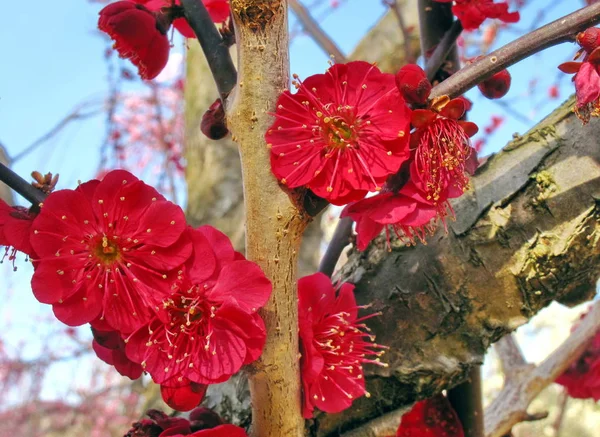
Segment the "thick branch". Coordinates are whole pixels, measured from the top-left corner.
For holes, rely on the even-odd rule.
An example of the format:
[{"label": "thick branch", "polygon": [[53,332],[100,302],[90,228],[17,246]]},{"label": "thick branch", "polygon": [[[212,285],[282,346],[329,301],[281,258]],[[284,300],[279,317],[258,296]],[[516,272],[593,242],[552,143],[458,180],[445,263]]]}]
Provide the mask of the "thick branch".
[{"label": "thick branch", "polygon": [[571,41],[577,33],[600,22],[600,3],[596,3],[559,19],[523,36],[465,67],[443,82],[433,88],[430,98],[433,99],[443,95],[447,95],[453,98],[463,94],[487,77],[512,65],[523,59],[547,48],[564,42]]},{"label": "thick branch", "polygon": [[485,423],[486,437],[501,437],[510,432],[513,426],[527,418],[527,409],[529,405],[545,387],[554,382],[585,350],[589,343],[600,329],[600,303],[596,303],[593,308],[567,340],[560,346],[538,366],[526,373],[520,375],[514,380],[507,383],[498,396],[486,410],[485,415]]},{"label": "thick branch", "polygon": [[231,96],[228,107],[227,120],[233,138],[240,146],[244,187],[246,219],[246,256],[260,265],[273,284],[273,292],[269,301],[261,313],[266,324],[267,340],[262,356],[251,367],[249,374],[252,408],[252,436],[257,437],[299,437],[303,435],[304,421],[300,413],[300,387],[297,309],[296,266],[301,237],[308,221],[287,193],[282,190],[271,172],[269,154],[263,135],[273,122],[269,113],[274,111],[277,98],[289,83],[288,35],[287,26],[287,2],[283,0],[232,0],[231,5],[238,45],[239,86]]},{"label": "thick branch", "polygon": [[227,46],[224,43],[220,35],[201,0],[181,0],[185,17],[196,35],[203,50],[214,78],[217,88],[222,99],[226,98],[235,85],[237,78],[237,74]]},{"label": "thick branch", "polygon": [[31,203],[35,207],[39,206],[46,199],[46,194],[34,187],[29,183],[14,172],[4,164],[0,163],[0,180],[22,196]]},{"label": "thick branch", "polygon": [[346,57],[335,43],[325,32],[302,4],[299,0],[288,0],[290,8],[291,8],[298,19],[301,22],[304,29],[327,55],[332,55],[337,63],[343,63],[347,62]]}]

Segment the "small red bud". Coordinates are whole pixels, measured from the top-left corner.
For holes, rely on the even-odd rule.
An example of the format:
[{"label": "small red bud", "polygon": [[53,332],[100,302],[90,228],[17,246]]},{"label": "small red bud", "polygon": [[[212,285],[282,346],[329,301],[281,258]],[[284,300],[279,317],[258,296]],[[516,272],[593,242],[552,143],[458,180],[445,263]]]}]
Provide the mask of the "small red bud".
[{"label": "small red bud", "polygon": [[584,31],[577,34],[576,39],[577,43],[588,53],[591,53],[592,51],[600,46],[600,29],[593,27],[587,29]]},{"label": "small red bud", "polygon": [[407,64],[400,69],[396,75],[396,84],[400,92],[408,103],[421,105],[425,105],[431,91],[432,87],[431,83],[427,79],[426,74],[417,64]]},{"label": "small red bud", "polygon": [[201,126],[201,130],[209,139],[218,140],[224,138],[229,132],[226,126],[225,119],[225,112],[221,100],[217,99],[209,108],[202,117]]},{"label": "small red bud", "polygon": [[497,73],[485,80],[479,83],[478,87],[482,94],[489,99],[498,99],[506,95],[510,88],[511,82],[511,77],[509,72],[505,69]]}]

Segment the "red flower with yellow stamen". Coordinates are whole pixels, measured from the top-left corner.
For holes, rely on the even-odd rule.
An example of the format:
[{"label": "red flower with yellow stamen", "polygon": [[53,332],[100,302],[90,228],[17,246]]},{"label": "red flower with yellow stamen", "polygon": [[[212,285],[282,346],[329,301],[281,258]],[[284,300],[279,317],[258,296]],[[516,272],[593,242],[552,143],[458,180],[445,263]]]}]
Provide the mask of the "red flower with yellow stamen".
[{"label": "red flower with yellow stamen", "polygon": [[107,324],[101,329],[129,333],[150,320],[153,312],[171,292],[171,282],[177,274],[173,271],[189,258],[192,248],[191,240],[185,235],[186,225],[183,209],[168,201],[154,189],[126,171],[116,170],[107,174],[102,181],[95,180],[82,184],[75,190],[60,190],[49,195],[32,227],[31,243],[37,255],[32,287],[35,297],[42,303],[52,304],[56,318],[73,327],[91,322],[100,317]]},{"label": "red flower with yellow stamen", "polygon": [[436,205],[448,198],[458,197],[466,190],[468,183],[468,178],[465,173],[469,164],[469,160],[475,152],[471,147],[470,138],[479,130],[474,123],[460,120],[465,111],[465,103],[459,99],[454,99],[445,104],[440,112],[432,110],[414,110],[412,117],[412,124],[416,129],[411,135],[411,149],[415,151],[410,170],[410,178],[417,189],[424,193],[426,200]]},{"label": "red flower with yellow stamen", "polygon": [[194,400],[192,394],[199,386],[226,381],[243,366],[256,360],[262,352],[266,336],[264,323],[256,311],[265,304],[271,293],[271,283],[255,263],[240,258],[225,236],[210,226],[206,226],[190,231],[195,251],[181,271],[178,280],[174,283],[171,295],[164,299],[161,312],[146,325],[141,327],[127,339],[126,354],[133,361],[139,363],[152,377],[155,382],[163,386],[163,399],[171,405],[175,401],[179,410],[190,409],[196,406],[202,396]]},{"label": "red flower with yellow stamen", "polygon": [[277,101],[276,120],[264,137],[271,150],[271,164],[273,173],[284,184],[291,188],[306,186],[319,196],[335,204],[340,205],[363,198],[367,192],[380,190],[388,175],[395,173],[409,156],[408,141],[409,136],[410,110],[396,87],[394,75],[382,73],[375,65],[360,60],[346,64],[335,64],[326,73],[312,76],[301,82],[296,78],[295,84],[297,92],[284,91]]},{"label": "red flower with yellow stamen", "polygon": [[577,116],[581,119],[584,124],[588,123],[591,117],[596,117],[600,116],[600,46],[600,29],[594,28],[590,28],[585,31],[577,35],[576,41],[583,48],[575,55],[575,59],[584,54],[583,62],[574,62],[572,61],[561,64],[557,67],[563,72],[569,74],[574,74],[573,81],[576,89],[577,103],[574,109]]},{"label": "red flower with yellow stamen", "polygon": [[299,307],[299,326],[301,355],[301,371],[303,391],[303,417],[311,418],[315,406],[324,412],[336,413],[350,407],[354,399],[368,394],[365,388],[363,363],[371,363],[382,366],[388,366],[378,361],[383,352],[384,347],[373,343],[374,338],[362,322],[376,314],[360,318],[357,316],[358,308],[353,293],[354,285],[346,283],[341,285],[337,294],[329,278],[321,272],[302,278],[298,281]]}]

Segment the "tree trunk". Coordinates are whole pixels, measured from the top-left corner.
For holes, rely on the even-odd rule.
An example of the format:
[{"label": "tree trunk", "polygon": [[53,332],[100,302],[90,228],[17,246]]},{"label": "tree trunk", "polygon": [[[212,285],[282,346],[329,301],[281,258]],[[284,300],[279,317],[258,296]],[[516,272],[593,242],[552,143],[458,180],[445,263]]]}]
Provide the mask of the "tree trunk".
[{"label": "tree trunk", "polygon": [[297,292],[296,276],[298,253],[302,236],[309,219],[297,205],[294,195],[283,191],[270,169],[270,151],[264,139],[264,134],[274,121],[271,113],[281,92],[289,86],[289,66],[287,16],[287,2],[283,0],[232,0],[231,7],[238,48],[238,83],[227,104],[227,120],[233,139],[239,144],[242,166],[246,227],[246,257],[259,264],[273,285],[273,291],[268,303],[260,312],[265,322],[267,339],[262,355],[249,369],[249,381],[252,403],[252,437],[299,437],[303,435],[304,422],[300,413],[300,389]]},{"label": "tree trunk", "polygon": [[448,233],[441,229],[423,245],[405,247],[395,243],[389,253],[384,238],[380,237],[364,253],[352,252],[339,278],[355,283],[357,298],[361,304],[372,303],[371,311],[382,311],[382,316],[370,320],[369,324],[380,343],[391,347],[386,360],[390,368],[369,368],[368,389],[372,396],[356,401],[352,409],[337,415],[323,415],[318,418],[318,436],[332,436],[369,419],[418,399],[429,397],[464,380],[471,366],[481,363],[485,352],[491,343],[525,323],[553,299],[571,305],[593,297],[600,272],[600,150],[597,139],[600,134],[600,120],[595,119],[584,128],[571,110],[575,99],[570,99],[531,131],[508,144],[501,152],[489,158],[472,179],[473,190],[453,202],[457,221],[448,223]]}]

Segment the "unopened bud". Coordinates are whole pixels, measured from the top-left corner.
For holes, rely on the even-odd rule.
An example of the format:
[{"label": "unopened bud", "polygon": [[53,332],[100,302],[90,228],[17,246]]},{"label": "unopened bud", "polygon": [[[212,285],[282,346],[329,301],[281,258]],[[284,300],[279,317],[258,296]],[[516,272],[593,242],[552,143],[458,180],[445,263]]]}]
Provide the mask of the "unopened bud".
[{"label": "unopened bud", "polygon": [[498,99],[506,95],[510,88],[511,82],[511,76],[509,72],[505,69],[497,73],[485,80],[479,83],[478,87],[482,94],[489,99]]},{"label": "unopened bud", "polygon": [[396,84],[400,92],[408,103],[421,105],[425,105],[430,94],[432,86],[422,68],[415,64],[407,64],[400,69],[396,75]]},{"label": "unopened bud", "polygon": [[224,138],[229,132],[226,126],[225,119],[225,112],[221,100],[217,99],[209,108],[203,116],[201,123],[201,131],[210,139],[216,140]]},{"label": "unopened bud", "polygon": [[577,34],[576,39],[577,43],[589,54],[590,53],[600,46],[600,29],[593,27],[587,29],[584,31]]}]

